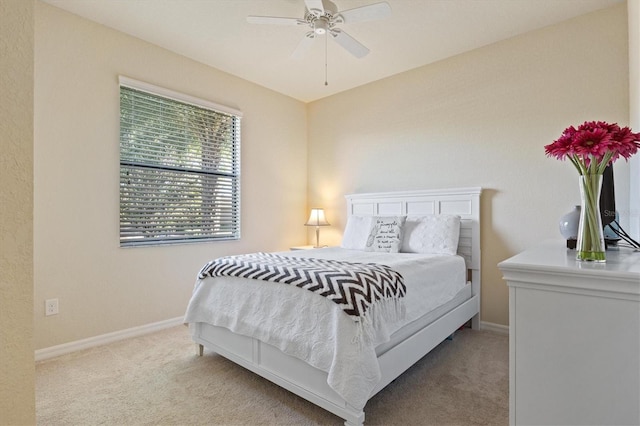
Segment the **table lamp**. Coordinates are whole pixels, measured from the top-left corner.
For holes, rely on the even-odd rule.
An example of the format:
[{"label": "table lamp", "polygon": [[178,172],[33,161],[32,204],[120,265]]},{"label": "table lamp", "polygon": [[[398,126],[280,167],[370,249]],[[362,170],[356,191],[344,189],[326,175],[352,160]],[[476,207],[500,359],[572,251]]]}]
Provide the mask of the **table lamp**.
[{"label": "table lamp", "polygon": [[319,230],[320,226],[328,226],[330,225],[327,221],[325,217],[324,210],[321,208],[312,208],[308,221],[305,224],[305,226],[316,226],[316,244],[313,248],[320,248],[319,239]]}]

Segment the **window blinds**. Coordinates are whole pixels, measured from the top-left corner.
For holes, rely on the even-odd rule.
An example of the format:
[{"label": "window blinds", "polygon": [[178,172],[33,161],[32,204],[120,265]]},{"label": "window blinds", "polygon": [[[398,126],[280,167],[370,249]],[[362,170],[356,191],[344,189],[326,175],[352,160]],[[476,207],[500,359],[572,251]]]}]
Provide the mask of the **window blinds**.
[{"label": "window blinds", "polygon": [[188,102],[177,99],[181,96],[172,92],[170,97],[151,92],[147,84],[141,89],[128,81],[124,85],[121,78],[120,94],[120,245],[124,246],[232,239],[240,239],[240,116],[193,103],[193,98],[184,97]]}]

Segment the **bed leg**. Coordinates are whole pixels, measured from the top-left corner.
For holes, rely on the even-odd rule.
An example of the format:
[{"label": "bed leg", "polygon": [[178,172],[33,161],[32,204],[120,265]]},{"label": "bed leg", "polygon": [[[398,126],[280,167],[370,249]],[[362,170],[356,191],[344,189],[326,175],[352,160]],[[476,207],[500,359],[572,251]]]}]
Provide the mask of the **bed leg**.
[{"label": "bed leg", "polygon": [[344,426],[363,426],[365,416],[364,411],[359,412],[354,415],[343,417],[345,419]]},{"label": "bed leg", "polygon": [[471,318],[471,328],[475,330],[479,330],[480,328],[480,316],[481,315],[477,314]]},{"label": "bed leg", "polygon": [[196,355],[202,357],[204,353],[204,346],[201,344],[196,343]]}]

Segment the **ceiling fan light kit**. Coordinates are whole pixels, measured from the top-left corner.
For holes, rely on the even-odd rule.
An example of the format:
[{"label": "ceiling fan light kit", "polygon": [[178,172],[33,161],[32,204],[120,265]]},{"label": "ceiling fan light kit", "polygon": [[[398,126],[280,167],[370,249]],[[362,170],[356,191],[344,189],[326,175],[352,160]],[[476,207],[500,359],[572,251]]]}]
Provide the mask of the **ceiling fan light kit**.
[{"label": "ceiling fan light kit", "polygon": [[[391,8],[387,2],[381,2],[339,12],[336,5],[328,0],[304,0],[306,8],[304,19],[266,16],[247,16],[248,23],[262,24],[289,25],[295,26],[302,25],[308,25],[312,30],[307,32],[293,52],[292,57],[298,59],[304,56],[316,37],[331,35],[331,39],[357,58],[362,58],[369,53],[369,49],[341,29],[337,25],[382,19],[391,15]],[[325,51],[325,63],[326,61],[326,49]]]},{"label": "ceiling fan light kit", "polygon": [[329,22],[322,18],[318,18],[314,23],[314,33],[318,35],[323,35],[328,31],[329,27]]}]

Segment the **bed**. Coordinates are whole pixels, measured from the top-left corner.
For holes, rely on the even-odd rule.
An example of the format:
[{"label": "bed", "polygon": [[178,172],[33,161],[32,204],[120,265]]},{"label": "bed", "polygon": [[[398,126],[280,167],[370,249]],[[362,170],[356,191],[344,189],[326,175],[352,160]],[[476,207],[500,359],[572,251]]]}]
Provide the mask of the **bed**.
[{"label": "bed", "polygon": [[[473,328],[480,328],[480,188],[457,188],[453,189],[388,192],[347,195],[347,227],[341,247],[265,254],[295,262],[348,262],[353,264],[380,263],[404,276],[407,296],[388,305],[398,306],[387,322],[379,319],[353,321],[330,300],[292,286],[237,277],[199,277],[185,317],[199,354],[206,348],[215,352],[344,419],[347,426],[364,424],[366,401],[382,389],[467,322]],[[456,245],[451,253],[403,253],[409,233],[404,233],[405,245],[398,248],[401,253],[373,252],[349,245],[359,240],[357,223],[369,220],[367,227],[378,218],[401,218],[407,231],[411,220],[436,219],[448,220],[453,217],[458,219]],[[389,309],[371,308],[372,315]],[[431,271],[427,274],[421,268],[426,266]]]}]

